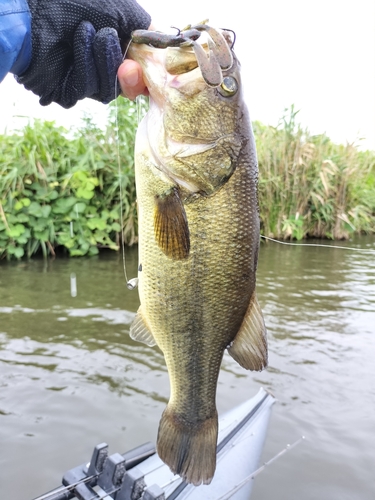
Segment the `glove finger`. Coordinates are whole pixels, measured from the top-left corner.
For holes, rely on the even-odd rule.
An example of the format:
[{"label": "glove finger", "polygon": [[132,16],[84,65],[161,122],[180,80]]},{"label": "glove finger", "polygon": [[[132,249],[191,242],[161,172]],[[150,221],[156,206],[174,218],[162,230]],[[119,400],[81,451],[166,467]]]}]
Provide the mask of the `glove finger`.
[{"label": "glove finger", "polygon": [[90,22],[82,21],[78,27],[74,36],[74,65],[70,77],[67,78],[65,97],[67,100],[70,96],[76,101],[86,97],[90,97],[99,91],[99,79],[95,64],[93,50],[93,44],[96,34],[96,30]]},{"label": "glove finger", "polygon": [[99,82],[93,55],[93,41],[96,35],[96,31],[90,22],[81,22],[78,27],[74,35],[74,42],[73,49],[74,55],[73,62],[68,70],[59,87],[55,89],[51,100],[56,102],[65,108],[69,108],[75,105],[77,101],[97,93],[99,89]]},{"label": "glove finger", "polygon": [[99,77],[99,91],[97,95],[90,96],[106,104],[119,96],[121,90],[117,78],[117,71],[123,59],[123,55],[121,49],[119,37],[115,29],[111,28],[103,28],[97,32],[93,44],[93,49],[96,67]]}]

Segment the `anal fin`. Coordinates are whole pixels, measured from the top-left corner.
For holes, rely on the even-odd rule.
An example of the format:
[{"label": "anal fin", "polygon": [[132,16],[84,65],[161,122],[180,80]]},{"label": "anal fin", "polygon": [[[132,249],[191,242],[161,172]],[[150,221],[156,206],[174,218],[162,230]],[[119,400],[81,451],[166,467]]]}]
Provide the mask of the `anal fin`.
[{"label": "anal fin", "polygon": [[156,345],[156,342],[153,336],[142,315],[141,307],[140,307],[133,322],[130,327],[130,337],[134,340],[145,343],[150,346]]},{"label": "anal fin", "polygon": [[154,226],[154,232],[156,241],[160,249],[170,258],[176,260],[182,260],[188,257],[190,249],[190,239],[188,223],[184,206],[179,195],[178,189],[174,187],[167,193],[155,197]]},{"label": "anal fin", "polygon": [[266,367],[268,362],[267,333],[262,312],[255,292],[254,292],[244,318],[241,326],[233,342],[228,349],[229,354],[245,369],[260,371]]}]

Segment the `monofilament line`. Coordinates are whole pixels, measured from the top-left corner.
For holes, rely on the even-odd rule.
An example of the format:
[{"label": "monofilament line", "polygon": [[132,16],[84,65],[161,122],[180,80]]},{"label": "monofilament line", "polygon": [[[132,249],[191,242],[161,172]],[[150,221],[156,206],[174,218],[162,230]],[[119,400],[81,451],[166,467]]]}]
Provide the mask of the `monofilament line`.
[{"label": "monofilament line", "polygon": [[[122,175],[121,169],[120,148],[119,130],[118,113],[118,102],[116,97],[115,102],[115,128],[116,146],[117,162],[119,182],[120,202],[120,215],[121,237],[121,250],[122,254],[123,272],[127,284],[128,282],[128,278],[126,268],[125,245],[124,237],[123,216],[123,198]],[[117,97],[118,89],[118,80],[116,75],[115,82],[115,94]],[[123,60],[124,60],[128,49],[130,44],[130,41],[127,47],[123,56]]]},{"label": "monofilament line", "polygon": [[229,491],[219,498],[218,500],[228,500],[247,483],[252,480],[259,474],[269,465],[279,458],[287,452],[291,450],[301,442],[305,439],[305,436],[301,436],[297,441],[290,445],[289,444],[282,450],[269,460],[266,462],[255,471],[235,486]]},{"label": "monofilament line", "polygon": [[359,252],[373,254],[375,254],[375,250],[369,250],[352,247],[333,245],[315,244],[295,243],[282,241],[261,235],[260,237],[266,240],[267,240],[284,245],[294,246],[309,247],[319,247],[333,249],[338,249],[354,251]]},{"label": "monofilament line", "polygon": [[[120,216],[121,238],[121,246],[122,256],[123,268],[124,276],[127,283],[128,281],[126,268],[125,247],[124,237],[123,216],[123,198],[122,177],[121,166],[120,153],[119,134],[118,111],[118,104],[116,98],[115,105],[115,124],[116,142],[116,146],[117,162],[119,182],[120,202]],[[116,84],[117,86],[117,79]],[[116,91],[117,94],[117,88]]]}]

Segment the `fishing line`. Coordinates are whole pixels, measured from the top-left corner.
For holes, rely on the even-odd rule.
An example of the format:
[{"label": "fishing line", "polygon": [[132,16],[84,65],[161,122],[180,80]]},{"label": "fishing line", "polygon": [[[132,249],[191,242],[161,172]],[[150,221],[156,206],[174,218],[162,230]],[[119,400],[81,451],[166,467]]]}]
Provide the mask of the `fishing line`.
[{"label": "fishing line", "polygon": [[[120,199],[120,213],[121,239],[122,259],[123,267],[123,271],[126,282],[128,282],[126,267],[125,248],[124,238],[123,217],[123,196],[122,175],[121,171],[120,148],[119,133],[118,110],[118,103],[116,98],[115,103],[115,133],[117,162],[119,183]],[[115,90],[115,94],[117,94],[117,79],[116,77]]]},{"label": "fishing line", "polygon": [[[228,448],[223,450],[221,456],[225,457],[224,456],[235,447],[241,444],[247,440],[255,438],[254,437],[254,433],[251,434],[244,437],[240,437],[240,438],[232,442]],[[219,455],[218,457],[218,462],[219,460]]]},{"label": "fishing line", "polygon": [[225,494],[217,500],[228,500],[238,491],[246,484],[253,479],[265,469],[269,465],[286,453],[292,449],[305,439],[305,436],[301,436],[297,441],[290,445],[289,444],[282,450],[269,460],[262,465],[233,488],[225,493]]},{"label": "fishing line", "polygon": [[[181,477],[177,475],[175,475],[170,481],[166,483],[161,486],[161,489],[165,490],[166,488],[174,483],[179,480],[183,481]],[[164,466],[164,464],[161,466],[160,467]]]},{"label": "fishing line", "polygon": [[[296,446],[306,438],[302,435],[299,439],[290,445],[289,444],[282,450],[256,470],[218,499],[219,500],[228,500],[247,483],[253,479],[258,475],[269,465]],[[57,489],[36,498],[33,500],[51,500],[58,495],[65,492],[69,492],[74,493],[74,489],[81,484],[89,482],[93,479],[97,478],[103,473],[96,475],[90,476],[68,486]],[[122,488],[121,487],[116,488],[111,491],[107,492],[103,490],[95,493],[95,495],[88,500],[94,500],[99,498],[103,499],[117,492]],[[169,486],[182,478],[176,474],[172,479],[160,488],[164,489]],[[162,463],[161,465],[153,469],[152,473],[165,466]],[[103,491],[104,497],[102,494]]]},{"label": "fishing line", "polygon": [[372,254],[375,254],[375,250],[371,250],[361,249],[353,247],[340,246],[336,245],[313,244],[295,243],[287,242],[278,240],[268,237],[261,235],[260,236],[261,238],[277,243],[284,245],[294,246],[309,247],[319,247],[333,249],[340,249],[353,251]]},{"label": "fishing line", "polygon": [[85,484],[85,483],[89,482],[99,476],[101,473],[97,475],[93,475],[85,478],[65,487],[61,487],[42,495],[35,498],[33,499],[36,500],[53,500],[53,498],[62,493],[69,492],[74,493],[74,488],[75,488],[81,484]]},{"label": "fishing line", "polygon": [[[115,133],[117,161],[118,173],[119,180],[120,202],[120,215],[121,237],[121,247],[123,270],[124,275],[127,287],[130,291],[136,288],[138,281],[137,277],[130,280],[128,278],[126,267],[125,245],[124,234],[124,230],[123,223],[124,225],[123,208],[123,194],[122,175],[121,170],[120,147],[119,129],[118,112],[118,98],[115,99]],[[131,42],[130,40],[124,53],[122,61],[124,61]],[[118,79],[116,75],[115,84],[115,96],[118,92]]]},{"label": "fishing line", "polygon": [[136,102],[137,120],[138,127],[143,117],[142,114],[142,106],[144,102],[143,97],[144,96],[138,95],[136,98]]},{"label": "fishing line", "polygon": [[95,496],[89,498],[88,500],[102,500],[111,498],[113,498],[108,495],[111,495],[117,492],[121,489],[121,486],[107,492],[101,488],[101,491],[97,491],[95,495]]}]

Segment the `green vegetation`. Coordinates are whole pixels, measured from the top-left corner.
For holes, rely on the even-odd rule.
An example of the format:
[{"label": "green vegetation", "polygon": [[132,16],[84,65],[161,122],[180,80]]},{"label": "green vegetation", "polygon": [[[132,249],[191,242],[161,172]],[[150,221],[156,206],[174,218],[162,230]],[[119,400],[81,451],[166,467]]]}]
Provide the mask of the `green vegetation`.
[{"label": "green vegetation", "polygon": [[[94,126],[90,119],[85,119],[83,127],[69,139],[66,130],[49,122],[35,122],[33,126],[27,125],[21,134],[0,136],[0,257],[17,257],[30,256],[41,251],[44,256],[55,254],[56,249],[63,249],[72,256],[92,255],[97,254],[99,248],[119,249],[121,230],[126,243],[133,244],[137,238],[137,224],[133,158],[135,132],[138,120],[137,112],[144,112],[144,103],[137,109],[134,103],[121,99],[118,103],[118,142],[116,135],[116,120],[115,105],[111,109],[107,127],[103,130]],[[120,182],[122,193],[122,204],[120,198]],[[123,218],[119,215],[122,206]],[[121,166],[119,175],[119,161]]]},{"label": "green vegetation", "polygon": [[[97,128],[87,117],[82,127],[73,135],[49,122],[37,122],[24,128],[21,134],[0,136],[0,258],[19,258],[41,252],[44,256],[53,255],[59,249],[72,256],[95,255],[102,248],[119,249],[122,235],[129,246],[137,241],[137,223],[133,160],[134,141],[139,111],[142,115],[146,109],[143,102],[138,109],[133,102],[118,99],[118,138],[117,142],[115,104],[111,108],[107,126],[103,129]],[[310,237],[345,238],[351,233],[375,232],[375,152],[361,152],[353,145],[335,145],[325,135],[313,136],[296,123],[296,113],[292,107],[277,128],[254,123],[260,171],[259,198],[263,234],[281,239]]]},{"label": "green vegetation", "polygon": [[339,239],[347,239],[352,233],[375,232],[375,152],[371,151],[362,152],[353,144],[341,145],[335,144],[325,135],[312,136],[307,129],[303,129],[296,121],[297,113],[292,106],[285,114],[278,127],[265,126],[257,122],[253,123],[256,140],[259,165],[259,200],[263,234],[280,239],[302,239],[308,237]]}]

